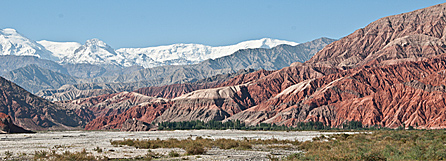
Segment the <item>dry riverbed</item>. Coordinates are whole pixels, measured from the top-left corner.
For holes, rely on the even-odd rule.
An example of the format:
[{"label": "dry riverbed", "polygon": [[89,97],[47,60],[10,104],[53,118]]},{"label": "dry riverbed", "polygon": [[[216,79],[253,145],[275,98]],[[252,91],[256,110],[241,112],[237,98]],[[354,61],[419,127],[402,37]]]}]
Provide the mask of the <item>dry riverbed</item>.
[{"label": "dry riverbed", "polygon": [[[230,130],[178,130],[174,131],[159,131],[137,132],[90,131],[67,131],[41,132],[33,134],[4,134],[0,135],[0,159],[8,157],[17,158],[19,157],[26,158],[32,157],[37,150],[54,151],[60,154],[66,151],[75,152],[79,152],[84,149],[92,155],[110,158],[134,158],[148,154],[149,149],[138,149],[128,146],[120,146],[116,147],[110,144],[110,140],[137,139],[159,139],[163,140],[171,138],[182,139],[199,137],[213,139],[225,138],[228,139],[270,139],[307,141],[317,136],[334,134],[334,132],[300,131],[252,131]],[[280,157],[299,152],[297,149],[290,149],[272,148],[264,146],[256,146],[251,150],[224,150],[217,148],[208,149],[204,155],[194,156],[180,156],[175,159],[204,160],[268,160],[269,157]],[[158,153],[167,156],[169,152],[174,151],[182,155],[186,152],[182,149],[178,148],[170,149],[163,148],[161,149],[150,149],[151,153]],[[101,149],[102,152],[98,152],[97,148]]]}]

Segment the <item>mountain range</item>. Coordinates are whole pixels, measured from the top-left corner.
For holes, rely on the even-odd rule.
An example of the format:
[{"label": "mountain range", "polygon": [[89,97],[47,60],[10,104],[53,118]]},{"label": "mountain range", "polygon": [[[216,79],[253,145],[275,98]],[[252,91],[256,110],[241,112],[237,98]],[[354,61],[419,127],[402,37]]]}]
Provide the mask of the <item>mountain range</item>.
[{"label": "mountain range", "polygon": [[123,48],[115,50],[104,42],[98,39],[91,39],[86,41],[83,45],[76,42],[55,42],[44,40],[36,42],[25,37],[13,29],[8,28],[0,30],[0,55],[33,56],[44,59],[55,61],[61,64],[76,64],[85,63],[99,65],[116,65],[121,67],[138,66],[142,66],[146,68],[169,65],[182,65],[195,64],[208,59],[214,59],[229,55],[241,49],[248,49],[261,48],[270,49],[281,44],[285,44],[294,46],[298,43],[288,41],[266,38],[258,40],[252,40],[238,43],[234,45],[214,47],[200,44],[175,44],[166,46],[162,46],[142,48]]},{"label": "mountain range", "polygon": [[[259,69],[276,70],[289,65],[297,61],[303,62],[311,58],[312,55],[334,40],[326,38],[321,38],[310,42],[299,44],[295,46],[285,45],[281,45],[268,49],[259,48],[257,49],[245,49],[239,50],[230,55],[219,58],[206,60],[197,64],[185,65],[177,65],[163,66],[151,68],[143,68],[138,66],[134,66],[122,68],[115,65],[101,66],[90,64],[68,64],[58,65],[52,62],[51,66],[38,63],[49,63],[43,60],[37,61],[28,61],[31,65],[5,72],[3,76],[8,79],[17,83],[24,88],[43,97],[53,100],[60,100],[57,98],[50,98],[54,95],[62,95],[56,94],[55,89],[57,89],[58,93],[62,91],[71,93],[65,85],[73,85],[78,84],[76,90],[92,90],[92,87],[117,91],[115,92],[128,91],[132,91],[142,87],[153,86],[158,86],[179,83],[192,82],[219,74],[223,74],[234,73],[242,69]],[[5,56],[4,62],[10,65],[17,63],[21,63],[19,66],[26,64],[19,61],[25,58],[13,56]],[[49,91],[38,92],[41,90],[53,90]],[[79,89],[80,86],[87,88]],[[32,63],[37,63],[33,67]]]},{"label": "mountain range", "polygon": [[[10,116],[14,124],[33,130],[38,129],[69,129],[83,127],[87,130],[122,129],[125,122],[133,119],[147,124],[169,121],[213,120],[222,121],[239,120],[249,125],[255,125],[261,123],[271,123],[279,125],[294,126],[300,122],[317,121],[333,127],[340,127],[345,123],[351,121],[359,121],[365,126],[378,126],[392,128],[411,126],[424,129],[446,128],[446,35],[446,4],[439,4],[431,7],[382,18],[336,41],[324,38],[293,46],[284,44],[269,48],[243,49],[219,58],[205,60],[197,64],[164,66],[142,69],[131,65],[125,73],[119,63],[126,63],[117,59],[121,53],[98,41],[93,41],[78,48],[77,52],[97,51],[112,64],[98,68],[94,64],[74,66],[78,69],[86,69],[95,73],[82,78],[70,76],[71,73],[83,74],[58,64],[63,67],[55,71],[44,68],[58,66],[50,63],[43,65],[25,65],[4,74],[16,81],[26,79],[31,86],[63,85],[57,90],[44,90],[39,92],[43,97],[61,101],[51,102],[31,94],[8,80],[0,78],[0,112]],[[264,69],[268,70],[243,70],[235,74],[229,74],[245,68]],[[76,83],[85,82],[80,84],[68,84],[71,77]],[[45,62],[27,58],[28,62],[36,61]],[[6,61],[12,63],[18,61]]]},{"label": "mountain range", "polygon": [[[296,61],[303,62],[307,60],[319,50],[334,40],[326,38],[322,38],[303,44],[280,40],[267,38],[242,42],[234,45],[214,47],[198,44],[176,44],[165,46],[142,48],[124,48],[115,50],[104,42],[97,39],[88,40],[84,45],[74,42],[53,42],[44,40],[36,42],[25,37],[13,29],[3,29],[0,33],[2,37],[0,59],[2,69],[0,75],[16,83],[27,90],[36,93],[42,90],[56,90],[66,92],[68,88],[58,89],[65,85],[85,84],[80,86],[101,86],[105,90],[118,92],[135,90],[142,87],[166,85],[176,83],[191,82],[220,74],[234,73],[241,69],[259,69],[276,70],[287,66]],[[50,98],[54,92],[43,91],[47,94],[38,94],[55,101],[59,99]],[[92,90],[87,88],[77,90]],[[81,93],[92,93],[85,91]],[[98,94],[103,92],[92,92]]]},{"label": "mountain range", "polygon": [[[412,126],[418,128],[446,128],[446,110],[445,91],[446,51],[444,28],[446,28],[446,3],[419,10],[382,18],[360,29],[345,37],[326,46],[309,60],[303,63],[295,63],[288,67],[269,73],[261,71],[240,75],[213,87],[199,89],[159,102],[153,102],[141,104],[131,107],[124,113],[101,117],[90,121],[86,126],[86,130],[101,129],[105,127],[121,128],[123,122],[131,118],[148,123],[169,121],[212,120],[240,120],[251,125],[262,123],[271,123],[282,125],[293,126],[300,122],[317,121],[335,127],[340,127],[344,123],[350,121],[359,121],[366,126],[379,126],[392,128]],[[145,91],[148,96],[160,90]],[[182,91],[170,89],[170,91]]]}]

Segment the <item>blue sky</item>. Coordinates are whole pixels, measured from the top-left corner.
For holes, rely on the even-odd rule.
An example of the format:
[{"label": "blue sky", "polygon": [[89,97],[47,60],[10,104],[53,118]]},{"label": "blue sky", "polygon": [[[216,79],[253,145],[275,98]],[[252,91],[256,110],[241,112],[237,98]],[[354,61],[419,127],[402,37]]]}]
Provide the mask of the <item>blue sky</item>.
[{"label": "blue sky", "polygon": [[373,0],[369,1],[357,0],[346,1],[292,0],[265,1],[261,0],[188,0],[177,1],[171,0],[121,0],[71,0],[45,0],[33,1],[12,0],[0,2],[0,28],[14,28],[27,37],[34,40],[69,41],[74,41],[82,43],[91,38],[99,38],[115,48],[128,47],[143,47],[165,45],[176,43],[197,43],[215,46],[234,44],[243,41],[267,37],[299,42],[305,42],[321,37],[340,38],[382,17],[415,10],[442,3],[442,1],[436,0]]}]

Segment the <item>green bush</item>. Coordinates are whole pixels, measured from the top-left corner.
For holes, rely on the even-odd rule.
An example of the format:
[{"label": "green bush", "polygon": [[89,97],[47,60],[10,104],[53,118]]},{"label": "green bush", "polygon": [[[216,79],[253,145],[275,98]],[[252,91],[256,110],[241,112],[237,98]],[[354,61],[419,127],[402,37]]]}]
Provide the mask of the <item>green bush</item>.
[{"label": "green bush", "polygon": [[169,157],[179,157],[180,155],[180,154],[172,150],[172,152],[171,150],[168,154]]}]

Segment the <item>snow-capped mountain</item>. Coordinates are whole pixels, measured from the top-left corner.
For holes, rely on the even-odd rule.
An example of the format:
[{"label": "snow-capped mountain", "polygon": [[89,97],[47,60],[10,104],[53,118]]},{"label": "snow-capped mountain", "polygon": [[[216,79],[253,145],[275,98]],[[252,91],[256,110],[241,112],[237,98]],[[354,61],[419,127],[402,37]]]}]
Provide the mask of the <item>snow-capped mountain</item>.
[{"label": "snow-capped mountain", "polygon": [[110,64],[122,66],[128,66],[135,65],[124,56],[119,53],[115,52],[115,50],[104,42],[98,39],[91,39],[87,40],[85,44],[74,50],[73,54],[68,54],[61,59],[60,63],[71,63],[75,64],[78,63],[101,64]]},{"label": "snow-capped mountain", "polygon": [[89,40],[83,45],[73,42],[53,42],[44,40],[38,42],[40,43],[53,53],[53,55],[59,58],[61,63],[70,63],[74,64],[79,63],[102,64],[112,64],[126,67],[134,65],[139,65],[147,68],[165,65],[180,65],[195,64],[207,59],[213,59],[229,55],[241,49],[258,48],[271,48],[281,44],[296,45],[299,43],[268,38],[264,38],[259,40],[254,40],[242,42],[234,45],[214,47],[200,44],[176,44],[164,46],[141,48],[123,48],[115,50],[104,42],[97,39],[93,39]]},{"label": "snow-capped mountain", "polygon": [[53,53],[53,55],[61,59],[68,56],[72,55],[76,49],[83,45],[77,42],[56,42],[44,40],[41,41],[37,41],[37,43],[41,44],[45,48]]},{"label": "snow-capped mountain", "polygon": [[118,53],[121,53],[130,59],[135,61],[135,64],[141,65],[146,68],[151,67],[162,65],[179,65],[192,64],[200,62],[207,59],[213,59],[229,55],[241,49],[258,48],[271,48],[283,44],[293,45],[297,45],[298,43],[288,41],[266,38],[258,40],[254,40],[242,42],[234,45],[214,47],[200,44],[176,44],[165,46],[152,47],[142,48],[122,48],[117,50]]},{"label": "snow-capped mountain", "polygon": [[21,35],[15,29],[7,29],[0,30],[0,55],[34,56],[45,59],[56,61],[63,64],[68,63],[76,64],[79,63],[85,63],[101,65],[107,65],[111,64],[126,67],[134,65],[139,65],[146,68],[167,65],[185,65],[198,63],[207,59],[213,59],[229,55],[241,49],[258,48],[271,48],[282,44],[297,45],[298,43],[288,41],[266,38],[241,42],[234,45],[214,47],[200,44],[175,44],[164,46],[141,48],[123,48],[115,50],[104,42],[100,40],[96,39],[87,40],[84,46],[76,42],[55,42],[44,40],[36,42]]},{"label": "snow-capped mountain", "polygon": [[36,42],[25,37],[20,34],[14,29],[7,28],[5,29],[0,29],[0,55],[5,55],[28,56],[35,56],[40,58],[45,59],[56,61],[59,61],[58,57],[54,56],[53,57],[53,53],[49,51],[44,47]]}]

